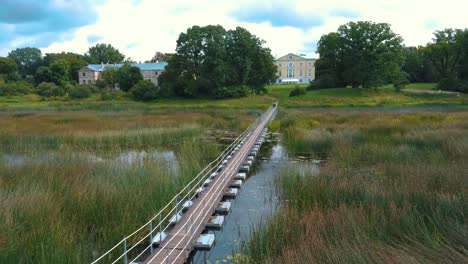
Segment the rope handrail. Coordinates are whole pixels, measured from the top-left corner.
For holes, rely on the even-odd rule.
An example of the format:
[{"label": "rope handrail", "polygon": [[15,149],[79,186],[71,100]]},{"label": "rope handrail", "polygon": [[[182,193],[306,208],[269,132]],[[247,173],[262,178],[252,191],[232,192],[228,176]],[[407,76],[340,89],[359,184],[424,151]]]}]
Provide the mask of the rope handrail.
[{"label": "rope handrail", "polygon": [[[126,245],[126,241],[128,240],[145,228],[149,226],[159,217],[162,220],[154,227],[141,239],[131,247],[116,258],[112,263],[115,263],[124,257],[139,244],[152,235],[153,231],[158,229],[166,231],[170,227],[170,223],[163,228],[165,229],[160,228],[163,222],[167,221],[174,211],[177,213],[177,208],[180,208],[181,203],[187,200],[187,198],[193,199],[198,194],[194,193],[191,197],[189,195],[201,186],[201,185],[221,164],[232,151],[249,135],[272,109],[271,107],[261,115],[230,144],[216,159],[211,162],[204,168],[188,183],[161,209],[148,221],[132,233],[126,236],[98,258],[94,260],[91,264],[95,264],[116,250],[119,246]],[[175,201],[176,203],[165,216],[163,219],[161,216]],[[151,244],[142,251],[138,256],[141,256],[151,245]],[[177,200],[186,191],[188,192],[178,201]],[[191,187],[189,191],[189,187]]]}]

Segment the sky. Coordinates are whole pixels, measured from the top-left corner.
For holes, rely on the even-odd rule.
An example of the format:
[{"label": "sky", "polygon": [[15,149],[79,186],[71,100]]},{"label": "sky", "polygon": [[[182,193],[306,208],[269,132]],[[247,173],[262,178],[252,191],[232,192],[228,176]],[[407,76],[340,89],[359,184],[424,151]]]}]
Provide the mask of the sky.
[{"label": "sky", "polygon": [[155,52],[174,52],[179,34],[194,25],[204,26],[218,24],[227,29],[233,29],[238,26],[244,27],[258,37],[266,41],[265,45],[271,49],[273,56],[279,57],[288,53],[305,54],[309,57],[319,57],[315,52],[317,42],[323,34],[336,31],[339,26],[350,21],[368,21],[389,23],[394,32],[402,36],[407,46],[423,45],[430,42],[434,31],[446,28],[468,28],[466,13],[468,9],[468,0],[429,1],[425,0],[324,0],[320,1],[308,0],[198,0],[0,0],[0,56],[7,56],[9,51],[23,47],[38,47],[45,53],[68,51],[84,54],[89,47],[99,43],[109,43],[133,60],[142,61],[151,59]]}]

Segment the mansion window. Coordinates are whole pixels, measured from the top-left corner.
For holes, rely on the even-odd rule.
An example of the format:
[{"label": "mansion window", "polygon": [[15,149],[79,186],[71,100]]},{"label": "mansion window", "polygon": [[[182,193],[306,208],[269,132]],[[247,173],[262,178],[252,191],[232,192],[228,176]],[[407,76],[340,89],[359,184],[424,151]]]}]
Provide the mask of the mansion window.
[{"label": "mansion window", "polygon": [[282,75],[282,72],[280,70],[279,72],[279,77],[283,76]]},{"label": "mansion window", "polygon": [[84,73],[83,71],[82,76],[86,76],[85,71]]},{"label": "mansion window", "polygon": [[287,77],[290,78],[290,77],[294,77],[294,69],[290,68],[291,69],[288,69],[287,73]]},{"label": "mansion window", "polygon": [[312,69],[309,69],[309,76],[312,76]]},{"label": "mansion window", "polygon": [[288,67],[291,68],[295,67],[294,66],[294,64],[293,63],[289,63]]},{"label": "mansion window", "polygon": [[290,54],[289,59],[290,60],[292,60],[292,56]]},{"label": "mansion window", "polygon": [[301,69],[299,75],[300,76],[302,77],[303,75],[303,71]]}]

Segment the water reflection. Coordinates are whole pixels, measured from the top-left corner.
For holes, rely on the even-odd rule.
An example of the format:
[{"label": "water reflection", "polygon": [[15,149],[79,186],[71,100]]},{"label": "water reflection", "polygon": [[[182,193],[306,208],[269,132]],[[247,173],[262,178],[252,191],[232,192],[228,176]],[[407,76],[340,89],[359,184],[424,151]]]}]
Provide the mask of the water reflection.
[{"label": "water reflection", "polygon": [[0,154],[0,162],[7,167],[12,167],[17,168],[32,164],[36,165],[50,162],[65,161],[84,161],[92,163],[110,163],[111,166],[122,166],[126,167],[131,166],[144,166],[145,162],[163,162],[173,170],[177,170],[179,166],[175,152],[170,150],[166,151],[153,150],[149,151],[141,150],[129,150],[124,152],[107,154],[99,154],[87,152],[81,152],[75,153],[65,156],[58,152],[49,152],[25,154],[15,153],[6,153]]},{"label": "water reflection", "polygon": [[[256,226],[274,214],[279,205],[279,201],[274,183],[274,179],[278,172],[289,167],[296,167],[301,175],[318,175],[320,168],[319,162],[309,158],[303,158],[287,153],[286,150],[277,139],[277,137],[270,137],[262,147],[256,166],[249,177],[242,186],[241,191],[237,198],[231,201],[234,203],[231,211],[226,220],[225,225],[221,231],[216,232],[215,246],[206,254],[207,263],[232,263],[232,255],[239,251],[241,246],[241,241],[248,241],[251,228]],[[192,259],[192,263],[204,263],[204,253],[197,252]]]}]

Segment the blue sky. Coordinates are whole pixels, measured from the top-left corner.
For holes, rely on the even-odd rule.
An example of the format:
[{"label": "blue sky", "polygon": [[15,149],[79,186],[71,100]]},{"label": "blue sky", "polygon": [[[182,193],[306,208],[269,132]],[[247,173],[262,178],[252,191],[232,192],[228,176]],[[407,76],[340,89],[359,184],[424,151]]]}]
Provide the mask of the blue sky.
[{"label": "blue sky", "polygon": [[350,21],[365,20],[390,23],[394,31],[404,37],[406,45],[422,45],[431,40],[433,30],[449,27],[463,28],[468,27],[464,13],[468,9],[468,4],[460,0],[449,0],[430,4],[426,1],[388,0],[332,0],[324,1],[298,0],[283,1],[273,0],[142,0],[0,0],[0,56],[6,56],[10,50],[20,47],[31,46],[40,48],[45,52],[54,52],[69,51],[83,53],[92,45],[99,43],[110,43],[135,60],[147,60],[157,51],[173,52],[178,34],[193,25],[219,24],[228,29],[242,26],[266,41],[266,45],[271,48],[274,55],[279,56],[289,52],[302,53],[314,56],[317,40],[324,34],[336,30],[338,26]]}]

